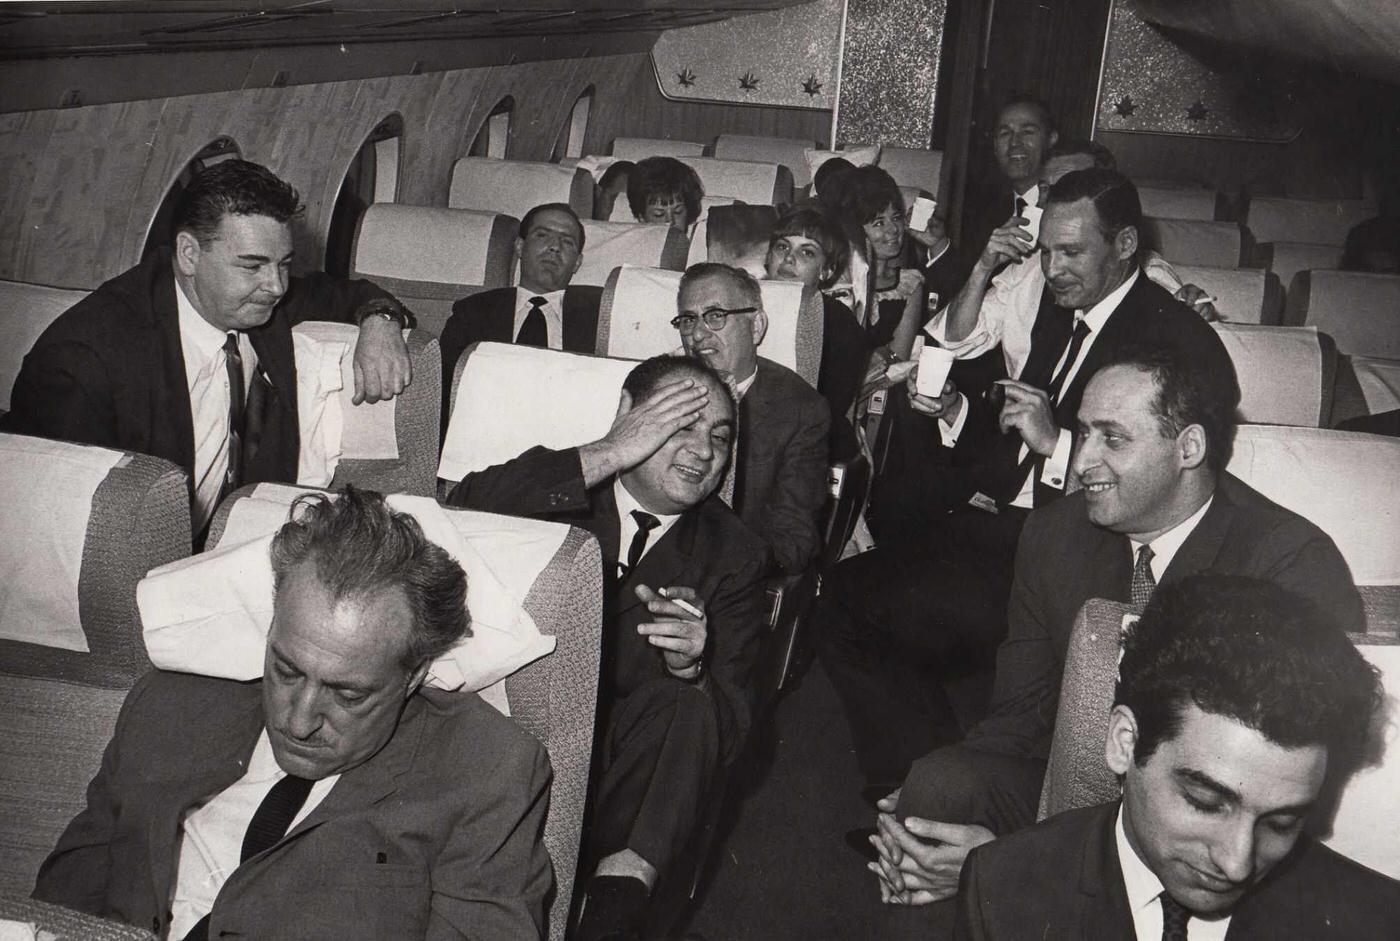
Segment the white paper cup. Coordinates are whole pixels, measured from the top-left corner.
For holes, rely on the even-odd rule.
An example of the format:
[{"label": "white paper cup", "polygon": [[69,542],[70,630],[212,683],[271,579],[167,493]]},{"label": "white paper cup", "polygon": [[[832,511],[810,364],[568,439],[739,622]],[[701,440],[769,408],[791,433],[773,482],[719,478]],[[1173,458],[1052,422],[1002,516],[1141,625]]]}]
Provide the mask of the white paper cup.
[{"label": "white paper cup", "polygon": [[920,353],[916,387],[917,394],[935,398],[942,396],[942,391],[952,366],[956,358],[953,353],[943,348],[927,344]]},{"label": "white paper cup", "polygon": [[916,198],[914,206],[910,210],[908,222],[909,228],[920,231],[927,229],[930,220],[937,208],[936,200],[921,196]]}]

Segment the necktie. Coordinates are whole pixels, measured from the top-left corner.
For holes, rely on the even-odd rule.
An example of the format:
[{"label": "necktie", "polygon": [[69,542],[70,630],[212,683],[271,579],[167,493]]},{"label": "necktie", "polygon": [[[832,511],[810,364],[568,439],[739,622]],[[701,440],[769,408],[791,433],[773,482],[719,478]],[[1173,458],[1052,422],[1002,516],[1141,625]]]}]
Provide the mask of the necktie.
[{"label": "necktie", "polygon": [[245,407],[246,396],[242,358],[239,348],[237,332],[229,332],[223,348],[229,385],[229,427],[228,458],[222,496],[235,490],[241,484]]},{"label": "necktie", "polygon": [[[240,852],[240,864],[274,845],[283,837],[307,798],[314,782],[308,779],[287,775],[277,782],[260,803],[249,824]],[[184,941],[207,941],[210,916],[206,914],[185,936]]]},{"label": "necktie", "polygon": [[542,308],[547,304],[547,300],[541,296],[534,296],[529,299],[531,307],[525,318],[515,341],[519,345],[526,345],[544,348],[548,346],[548,338],[546,322]]},{"label": "necktie", "polygon": [[1156,582],[1150,564],[1155,555],[1149,545],[1143,544],[1138,551],[1130,582],[1130,598],[1133,605],[1138,606],[1145,606],[1150,600],[1156,586]]},{"label": "necktie", "polygon": [[1062,366],[1053,378],[1047,389],[1047,393],[1052,403],[1057,403],[1064,384],[1090,332],[1087,322],[1081,318],[1076,323]]},{"label": "necktie", "polygon": [[1017,196],[1014,205],[1014,215],[1017,217],[1024,217],[1025,210],[1028,208],[1028,203],[1023,197]]},{"label": "necktie", "polygon": [[660,520],[655,516],[642,510],[632,510],[631,515],[638,527],[637,531],[633,538],[628,551],[625,574],[634,570],[642,557],[648,542],[650,531],[654,529],[660,525]]},{"label": "necktie", "polygon": [[1191,913],[1164,890],[1159,897],[1163,911],[1163,924],[1162,941],[1188,941],[1187,927]]}]

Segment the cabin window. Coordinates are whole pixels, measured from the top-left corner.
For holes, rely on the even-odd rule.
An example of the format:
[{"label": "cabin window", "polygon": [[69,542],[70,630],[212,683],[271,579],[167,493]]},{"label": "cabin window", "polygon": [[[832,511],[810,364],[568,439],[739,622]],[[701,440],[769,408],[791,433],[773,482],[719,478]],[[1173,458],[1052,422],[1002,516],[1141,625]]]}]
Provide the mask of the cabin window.
[{"label": "cabin window", "polygon": [[396,201],[401,161],[401,146],[403,135],[403,123],[400,115],[393,115],[383,121],[370,133],[349,165],[333,208],[327,237],[325,271],[339,277],[348,277],[353,261],[354,237],[360,218],[371,203]]},{"label": "cabin window", "polygon": [[156,211],[148,230],[142,254],[143,258],[162,247],[173,243],[174,234],[172,230],[175,206],[192,179],[202,170],[225,160],[241,158],[241,154],[237,144],[229,137],[220,137],[205,146],[190,159],[173,181]]},{"label": "cabin window", "polygon": [[554,163],[566,158],[581,158],[594,92],[591,86],[580,95],[571,111],[567,122],[556,140],[552,157]]},{"label": "cabin window", "polygon": [[470,156],[502,159],[506,158],[510,132],[511,116],[514,105],[513,98],[508,96],[498,103],[483,123],[469,151]]}]

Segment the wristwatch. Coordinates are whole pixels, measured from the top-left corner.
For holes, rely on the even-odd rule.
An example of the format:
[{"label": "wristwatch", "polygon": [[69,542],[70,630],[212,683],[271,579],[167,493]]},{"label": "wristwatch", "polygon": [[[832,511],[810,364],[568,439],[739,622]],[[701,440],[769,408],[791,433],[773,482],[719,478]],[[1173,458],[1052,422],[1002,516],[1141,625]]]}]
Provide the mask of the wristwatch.
[{"label": "wristwatch", "polygon": [[676,678],[689,683],[693,683],[698,682],[704,673],[704,659],[701,657],[695,661],[685,672],[670,671],[671,675]]},{"label": "wristwatch", "polygon": [[357,325],[361,325],[367,320],[373,317],[381,317],[395,323],[401,328],[408,327],[407,319],[403,312],[390,304],[379,302],[361,309],[357,314],[356,321]]}]

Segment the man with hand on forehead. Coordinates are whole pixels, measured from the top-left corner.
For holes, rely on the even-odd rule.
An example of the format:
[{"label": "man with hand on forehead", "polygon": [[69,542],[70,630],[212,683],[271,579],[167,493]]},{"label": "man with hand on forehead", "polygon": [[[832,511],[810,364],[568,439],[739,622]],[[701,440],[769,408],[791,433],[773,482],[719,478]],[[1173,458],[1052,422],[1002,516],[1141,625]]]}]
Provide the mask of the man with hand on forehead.
[{"label": "man with hand on forehead", "polygon": [[736,408],[726,384],[712,368],[696,358],[661,356],[642,362],[626,377],[614,425],[599,441],[559,451],[538,447],[507,463],[469,475],[448,496],[452,505],[565,522],[585,528],[597,536],[603,555],[605,588],[599,719],[595,761],[601,764],[591,798],[591,823],[584,855],[587,897],[577,939],[637,938],[654,887],[673,872],[675,861],[693,834],[722,770],[739,755],[752,721],[751,677],[763,618],[765,547],[715,494],[729,460]]}]

